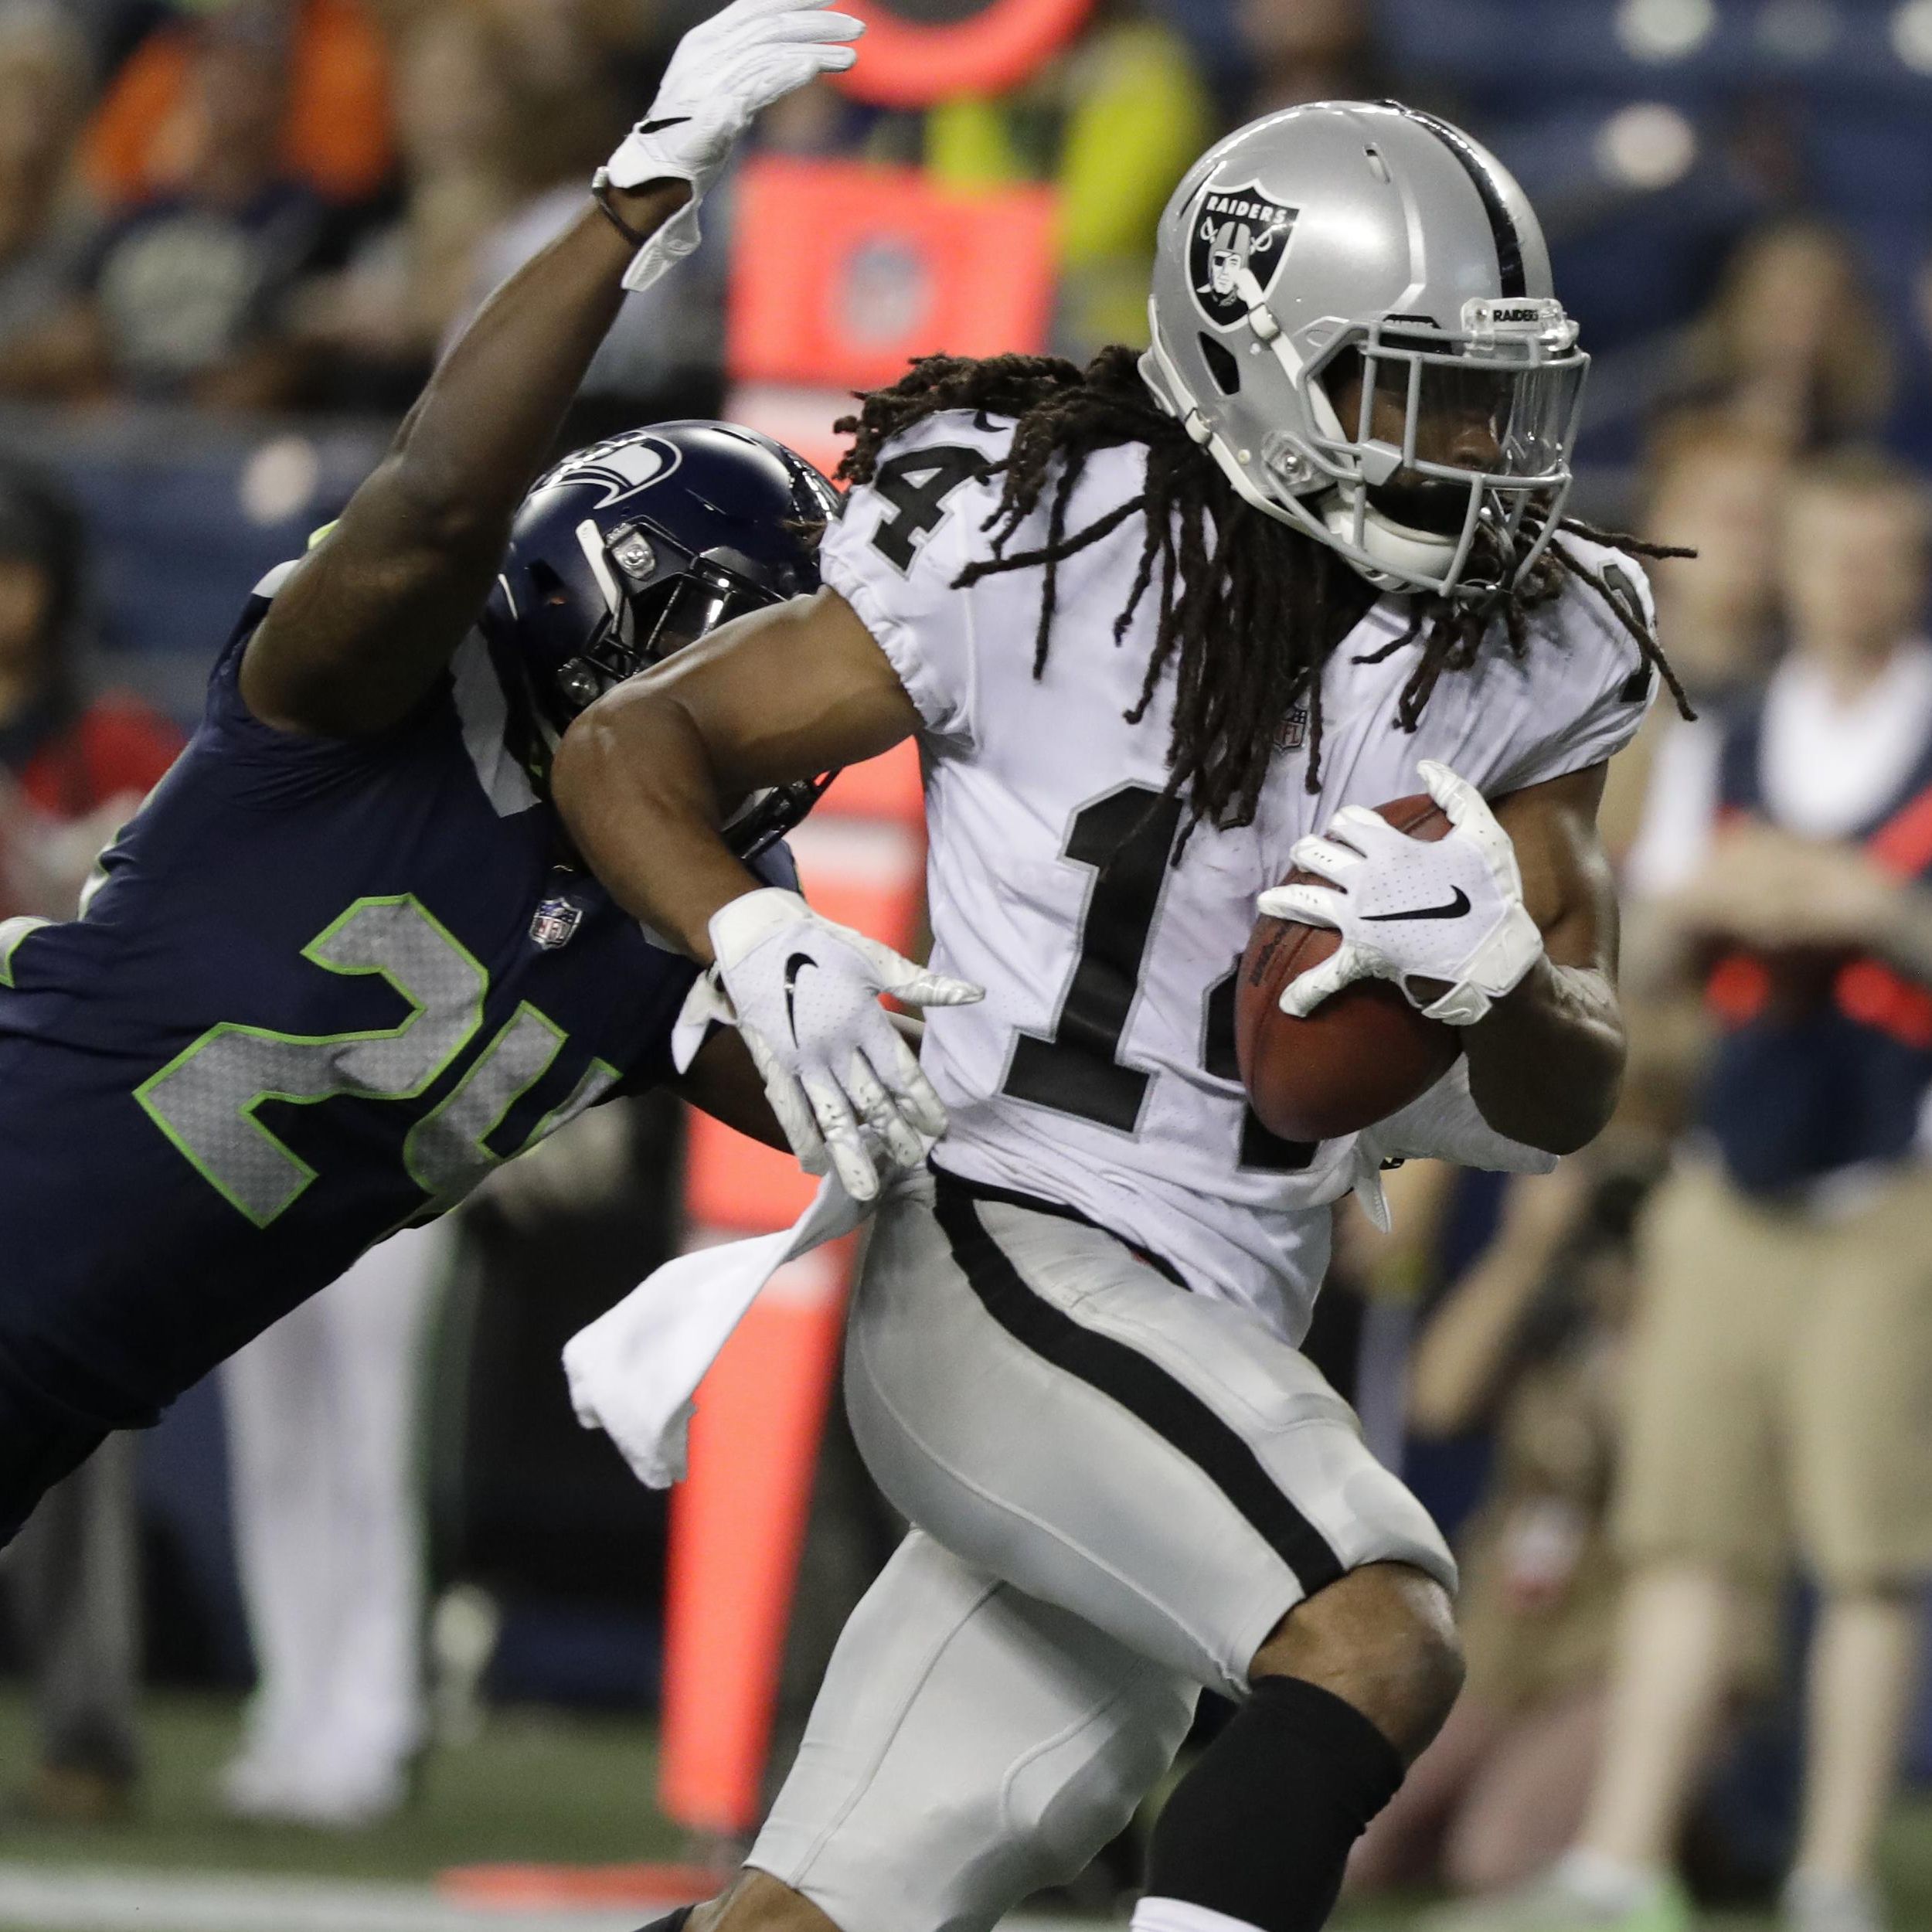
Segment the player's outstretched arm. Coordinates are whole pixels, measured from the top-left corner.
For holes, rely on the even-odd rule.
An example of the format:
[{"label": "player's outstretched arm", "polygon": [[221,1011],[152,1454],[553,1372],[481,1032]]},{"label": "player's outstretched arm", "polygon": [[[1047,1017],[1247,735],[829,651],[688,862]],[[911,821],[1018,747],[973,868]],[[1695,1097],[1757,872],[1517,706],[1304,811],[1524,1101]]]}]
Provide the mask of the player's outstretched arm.
[{"label": "player's outstretched arm", "polygon": [[895,1162],[913,1162],[944,1127],[944,1108],[877,1001],[885,990],[911,1005],[963,1003],[980,991],[923,971],[864,936],[818,917],[798,895],[767,887],[731,852],[719,829],[739,800],[764,787],[794,781],[880,753],[913,733],[920,719],[894,671],[849,604],[828,590],[738,619],[602,697],[571,725],[552,769],[553,797],[582,854],[621,903],[713,969],[686,1015],[696,1022],[721,1018],[736,1026],[791,1147],[812,1172],[834,1165],[849,1192],[868,1199],[879,1185],[862,1124]]},{"label": "player's outstretched arm", "polygon": [[851,65],[859,22],[826,10],[827,0],[736,0],[682,41],[652,107],[604,171],[606,208],[590,199],[572,225],[493,295],[438,367],[380,466],[281,591],[247,651],[240,689],[252,712],[284,729],[341,736],[376,732],[400,719],[427,691],[479,613],[504,552],[514,514],[549,451],[568,405],[617,311],[626,286],[640,287],[696,244],[695,206],[757,111],[821,73]]},{"label": "player's outstretched arm", "polygon": [[1337,927],[1342,942],[1332,955],[1291,982],[1281,997],[1284,1009],[1302,1016],[1350,981],[1372,975],[1395,981],[1427,1014],[1463,1028],[1471,1095],[1486,1122],[1500,1134],[1553,1154],[1574,1152],[1603,1129],[1616,1105],[1627,1046],[1614,988],[1618,915],[1612,879],[1595,824],[1607,768],[1602,764],[1525,788],[1490,808],[1464,779],[1427,760],[1419,767],[1430,793],[1452,819],[1451,832],[1434,843],[1406,838],[1365,808],[1344,808],[1324,836],[1298,841],[1293,856],[1318,879],[1271,888],[1260,898],[1262,912]]}]

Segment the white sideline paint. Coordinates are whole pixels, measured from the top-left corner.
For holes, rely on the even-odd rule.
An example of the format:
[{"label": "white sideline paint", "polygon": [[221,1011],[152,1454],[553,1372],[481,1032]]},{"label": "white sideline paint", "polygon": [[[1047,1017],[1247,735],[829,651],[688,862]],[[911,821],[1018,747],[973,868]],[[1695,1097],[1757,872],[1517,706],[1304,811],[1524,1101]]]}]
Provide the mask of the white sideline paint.
[{"label": "white sideline paint", "polygon": [[[533,1913],[476,1910],[442,1900],[427,1887],[349,1881],[0,1862],[0,1926],[13,1932],[637,1932],[640,1910]],[[1067,1932],[1072,1920],[1017,1918],[1006,1921],[1002,1932]]]}]

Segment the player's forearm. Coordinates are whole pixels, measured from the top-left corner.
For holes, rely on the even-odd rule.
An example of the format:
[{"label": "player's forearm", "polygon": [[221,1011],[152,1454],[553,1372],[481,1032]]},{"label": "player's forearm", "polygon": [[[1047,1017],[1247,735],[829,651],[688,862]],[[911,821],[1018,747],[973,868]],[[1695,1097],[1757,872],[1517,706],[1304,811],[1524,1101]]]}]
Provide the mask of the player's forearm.
[{"label": "player's forearm", "polygon": [[712,763],[701,733],[674,694],[621,686],[575,721],[560,748],[551,774],[553,800],[583,859],[624,908],[696,960],[710,962],[709,918],[722,905],[760,887],[762,882],[730,852],[719,829],[725,812]]},{"label": "player's forearm", "polygon": [[1486,1121],[1499,1133],[1549,1153],[1567,1155],[1587,1144],[1607,1124],[1615,1107],[1626,1056],[1626,1034],[1609,976],[1597,968],[1554,964],[1546,955],[1512,992],[1495,1002],[1486,1018],[1464,1031],[1471,1095]]},{"label": "player's forearm", "polygon": [[[242,671],[242,694],[257,717],[284,728],[352,735],[385,727],[408,713],[471,625],[500,565],[515,512],[553,444],[568,404],[617,311],[632,248],[597,209],[587,212],[494,296],[441,363],[385,460],[281,594],[250,645]],[[627,218],[641,229],[668,219],[688,191],[676,182],[626,201]]]},{"label": "player's forearm", "polygon": [[685,1074],[666,1083],[681,1098],[743,1134],[783,1152],[790,1152],[789,1143],[771,1110],[764,1086],[740,1034],[730,1028],[716,1029],[699,1051]]},{"label": "player's forearm", "polygon": [[[636,250],[588,199],[576,221],[494,294],[446,355],[400,430],[386,468],[385,486],[397,510],[457,542],[471,539],[499,549],[511,518],[549,451],[565,413],[623,301],[622,279]],[[689,199],[689,185],[673,180],[612,199],[629,225],[641,235],[655,232]]]}]

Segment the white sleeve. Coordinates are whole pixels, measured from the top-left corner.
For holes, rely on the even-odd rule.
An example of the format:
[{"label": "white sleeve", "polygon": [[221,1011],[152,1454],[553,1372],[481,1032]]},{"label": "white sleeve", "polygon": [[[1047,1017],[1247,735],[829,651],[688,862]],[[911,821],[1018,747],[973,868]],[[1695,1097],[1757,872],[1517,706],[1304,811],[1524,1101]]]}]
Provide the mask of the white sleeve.
[{"label": "white sleeve", "polygon": [[955,587],[961,573],[974,556],[985,553],[981,526],[999,502],[1000,483],[986,469],[1005,453],[1011,425],[986,426],[970,413],[949,410],[928,419],[884,445],[872,481],[850,492],[841,519],[828,529],[819,550],[821,579],[851,606],[888,658],[931,735],[968,747],[975,741],[978,669],[974,600]]},{"label": "white sleeve", "polygon": [[[1492,795],[1561,777],[1606,761],[1631,742],[1655,699],[1660,680],[1625,624],[1591,587],[1572,579],[1553,611],[1536,624],[1529,648],[1535,658],[1539,694],[1531,728],[1488,790]],[[1648,578],[1641,564],[1624,553],[1566,535],[1562,542],[1626,604],[1633,598],[1641,622],[1654,635],[1656,611]]]},{"label": "white sleeve", "polygon": [[1380,1159],[1438,1158],[1468,1167],[1505,1172],[1547,1173],[1557,1165],[1556,1156],[1501,1134],[1485,1121],[1471,1095],[1467,1059],[1459,1055],[1449,1072],[1414,1102],[1366,1131],[1362,1139],[1371,1152]]}]

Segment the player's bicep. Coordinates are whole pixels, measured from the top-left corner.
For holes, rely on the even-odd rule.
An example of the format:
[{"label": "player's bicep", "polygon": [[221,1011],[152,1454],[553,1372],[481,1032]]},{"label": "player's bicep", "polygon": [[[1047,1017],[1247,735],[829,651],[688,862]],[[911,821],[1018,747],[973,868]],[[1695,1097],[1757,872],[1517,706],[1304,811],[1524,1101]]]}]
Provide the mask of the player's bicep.
[{"label": "player's bicep", "polygon": [[498,566],[507,532],[495,520],[438,518],[414,502],[393,474],[393,457],[364,484],[342,516],[288,578],[247,648],[240,672],[241,694],[256,717],[281,729],[351,736],[381,730],[404,718],[430,689],[474,621]]},{"label": "player's bicep", "polygon": [[828,589],[741,617],[611,692],[593,708],[619,723],[626,709],[674,706],[702,742],[720,797],[812,777],[829,769],[876,757],[917,732],[920,716],[889,660],[849,603]]},{"label": "player's bicep", "polygon": [[1617,961],[1618,914],[1614,878],[1596,824],[1608,767],[1600,764],[1522,789],[1495,804],[1496,817],[1512,839],[1523,879],[1526,905],[1543,934],[1546,953],[1555,964],[1598,969],[1614,978]]}]

